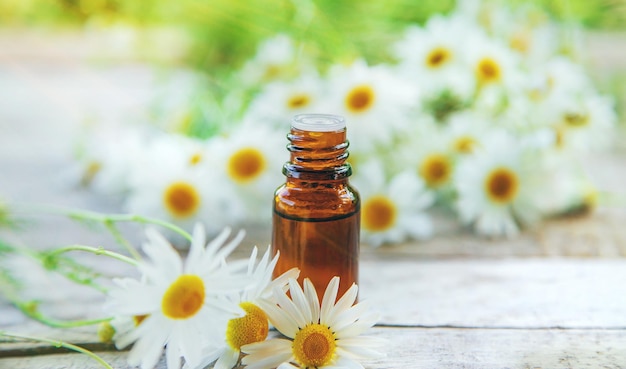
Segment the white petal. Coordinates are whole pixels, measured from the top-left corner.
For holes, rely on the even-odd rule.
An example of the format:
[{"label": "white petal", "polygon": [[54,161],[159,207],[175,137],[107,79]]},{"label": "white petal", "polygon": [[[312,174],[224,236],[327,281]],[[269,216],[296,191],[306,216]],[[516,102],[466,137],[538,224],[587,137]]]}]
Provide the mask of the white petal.
[{"label": "white petal", "polygon": [[304,292],[308,302],[312,317],[312,323],[318,323],[320,319],[320,306],[319,299],[314,286],[308,278],[304,280]]},{"label": "white petal", "polygon": [[311,322],[306,321],[302,313],[290,298],[280,289],[275,287],[273,291],[273,295],[275,300],[282,310],[286,314],[297,324],[300,329]]},{"label": "white petal", "polygon": [[279,332],[286,336],[290,338],[294,338],[299,328],[298,324],[292,317],[287,314],[278,306],[267,302],[262,300],[263,301],[259,301],[259,306],[267,315],[270,321],[276,328]]},{"label": "white petal", "polygon": [[204,228],[200,222],[197,222],[194,227],[193,232],[192,240],[189,252],[186,259],[185,273],[190,274],[195,274],[199,272],[199,262],[204,251],[206,239],[206,233]]},{"label": "white petal", "polygon": [[322,303],[320,313],[320,322],[325,323],[333,308],[335,303],[338,291],[339,283],[339,277],[333,277],[329,283],[326,289],[322,299]]},{"label": "white petal", "polygon": [[343,312],[350,308],[354,303],[356,299],[358,292],[358,287],[356,284],[352,284],[352,285],[337,302],[333,307],[324,321],[324,323],[330,326],[334,326],[337,317]]},{"label": "white petal", "polygon": [[312,323],[312,313],[310,307],[304,294],[298,282],[294,279],[291,279],[288,281],[289,285],[289,289],[291,296],[291,298],[298,311],[300,311],[306,323]]},{"label": "white petal", "polygon": [[215,364],[214,369],[232,369],[236,365],[240,355],[239,351],[236,351],[229,347],[224,350],[224,351]]}]

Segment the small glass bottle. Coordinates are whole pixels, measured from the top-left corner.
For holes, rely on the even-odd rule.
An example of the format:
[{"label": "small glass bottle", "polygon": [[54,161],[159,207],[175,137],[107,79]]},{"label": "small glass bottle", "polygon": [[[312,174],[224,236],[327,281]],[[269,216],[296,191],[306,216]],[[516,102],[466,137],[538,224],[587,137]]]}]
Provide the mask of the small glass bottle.
[{"label": "small glass bottle", "polygon": [[358,193],[349,185],[348,178],[353,171],[346,161],[348,157],[345,120],[340,116],[320,114],[304,114],[293,117],[291,131],[287,136],[290,142],[287,147],[290,152],[290,161],[283,166],[283,173],[286,177],[286,182],[275,191],[273,210],[272,253],[281,252],[274,273],[276,277],[294,266],[301,269],[300,282],[305,278],[310,278],[317,290],[320,302],[328,282],[335,276],[340,276],[339,297],[354,283],[358,283],[358,271],[360,216],[360,201]]}]

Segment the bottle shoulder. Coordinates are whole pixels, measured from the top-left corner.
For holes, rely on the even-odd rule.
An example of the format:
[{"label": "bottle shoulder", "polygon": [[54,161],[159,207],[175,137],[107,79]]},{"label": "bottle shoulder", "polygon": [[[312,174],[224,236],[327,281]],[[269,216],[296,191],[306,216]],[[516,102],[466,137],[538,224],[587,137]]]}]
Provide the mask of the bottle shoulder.
[{"label": "bottle shoulder", "polygon": [[322,183],[307,183],[304,185],[295,185],[288,182],[279,187],[275,192],[274,201],[274,207],[275,211],[283,214],[306,218],[329,217],[357,212],[360,207],[360,198],[357,190],[347,183],[338,184]]}]

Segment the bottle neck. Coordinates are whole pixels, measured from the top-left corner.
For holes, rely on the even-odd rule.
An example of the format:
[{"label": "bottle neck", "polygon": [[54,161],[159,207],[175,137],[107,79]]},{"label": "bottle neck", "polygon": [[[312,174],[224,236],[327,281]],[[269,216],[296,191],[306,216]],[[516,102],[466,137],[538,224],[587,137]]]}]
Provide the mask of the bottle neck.
[{"label": "bottle neck", "polygon": [[335,180],[347,179],[352,173],[351,167],[346,161],[349,155],[347,149],[349,144],[346,138],[346,129],[344,128],[334,131],[326,131],[322,132],[301,130],[293,127],[287,137],[290,142],[286,147],[290,153],[290,161],[283,166],[283,173],[288,179],[292,178],[302,180],[314,181]]}]

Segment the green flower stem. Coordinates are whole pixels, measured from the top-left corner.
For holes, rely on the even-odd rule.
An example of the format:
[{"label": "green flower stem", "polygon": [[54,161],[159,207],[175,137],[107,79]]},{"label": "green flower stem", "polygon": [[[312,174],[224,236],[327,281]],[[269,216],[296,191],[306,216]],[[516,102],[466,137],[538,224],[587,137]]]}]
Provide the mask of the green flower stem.
[{"label": "green flower stem", "polygon": [[94,325],[110,321],[114,318],[110,317],[86,320],[65,321],[55,320],[47,317],[38,311],[36,302],[20,302],[12,301],[13,304],[21,311],[30,318],[48,326],[55,328],[73,328]]},{"label": "green flower stem", "polygon": [[41,337],[30,336],[13,333],[10,332],[0,331],[0,335],[8,338],[31,341],[47,343],[55,347],[60,348],[64,348],[84,354],[88,356],[100,364],[105,368],[110,369],[114,368],[106,362],[106,361],[96,354],[86,349],[76,345],[67,342]]},{"label": "green flower stem", "polygon": [[72,251],[83,251],[92,253],[96,255],[102,255],[106,256],[125,262],[134,266],[138,266],[138,261],[121,254],[111,251],[109,251],[101,247],[95,247],[83,245],[70,245],[55,249],[45,253],[45,255],[49,257]]},{"label": "green flower stem", "polygon": [[105,227],[109,230],[119,244],[123,246],[129,253],[133,258],[137,260],[141,260],[141,256],[139,253],[126,238],[124,238],[121,232],[115,227],[114,223],[109,221],[104,222]]},{"label": "green flower stem", "polygon": [[69,217],[77,219],[89,220],[101,222],[105,224],[109,223],[126,222],[135,222],[143,224],[153,224],[158,225],[175,232],[179,234],[189,241],[192,242],[192,236],[187,232],[181,228],[171,223],[157,219],[142,216],[134,214],[104,214],[87,211],[73,210],[64,213]]}]

